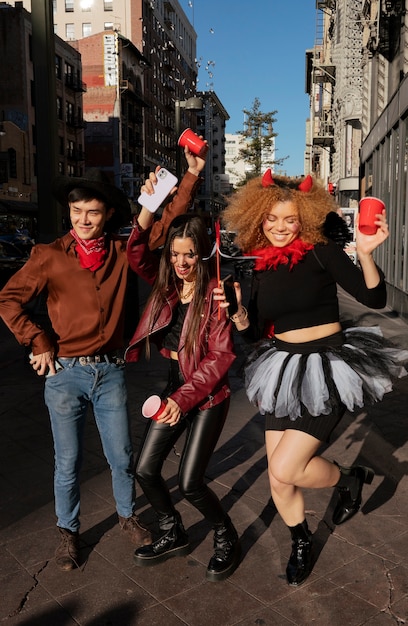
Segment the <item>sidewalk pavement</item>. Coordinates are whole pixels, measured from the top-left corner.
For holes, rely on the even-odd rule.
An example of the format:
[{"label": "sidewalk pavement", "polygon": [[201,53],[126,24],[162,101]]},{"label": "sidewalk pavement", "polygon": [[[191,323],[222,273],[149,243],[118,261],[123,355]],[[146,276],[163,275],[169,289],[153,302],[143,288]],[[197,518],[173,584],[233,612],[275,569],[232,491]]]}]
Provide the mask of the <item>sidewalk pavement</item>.
[{"label": "sidewalk pavement", "polygon": [[[58,542],[53,505],[53,450],[47,412],[43,402],[43,382],[24,361],[24,351],[2,324],[0,328],[0,424],[1,466],[0,537],[1,587],[0,624],[26,626],[230,626],[235,625],[290,626],[345,626],[392,626],[408,623],[408,478],[408,430],[407,407],[408,376],[399,380],[381,404],[345,416],[336,431],[337,439],[323,451],[326,456],[348,466],[357,461],[373,466],[376,475],[372,484],[364,488],[362,509],[350,522],[334,528],[330,517],[336,500],[332,489],[305,490],[307,514],[315,543],[315,566],[309,579],[298,589],[286,585],[285,569],[290,550],[290,537],[270,498],[263,440],[263,419],[247,401],[238,373],[240,358],[232,369],[232,402],[227,422],[206,475],[231,516],[242,538],[242,563],[230,579],[219,583],[206,582],[205,570],[212,551],[212,533],[200,514],[180,497],[176,481],[180,443],[165,463],[164,472],[191,539],[192,554],[167,561],[150,569],[134,566],[131,546],[119,530],[112,497],[110,477],[93,420],[89,419],[85,435],[85,455],[82,475],[81,568],[70,572],[58,571],[53,553]],[[141,423],[140,408],[144,398],[164,386],[167,372],[165,361],[156,355],[151,361],[128,365],[129,401],[133,429]],[[345,315],[360,316],[365,324],[379,323],[385,334],[408,348],[408,325],[390,311],[373,313],[341,294],[341,305]],[[137,504],[142,520],[156,529],[154,517],[139,487]]]}]

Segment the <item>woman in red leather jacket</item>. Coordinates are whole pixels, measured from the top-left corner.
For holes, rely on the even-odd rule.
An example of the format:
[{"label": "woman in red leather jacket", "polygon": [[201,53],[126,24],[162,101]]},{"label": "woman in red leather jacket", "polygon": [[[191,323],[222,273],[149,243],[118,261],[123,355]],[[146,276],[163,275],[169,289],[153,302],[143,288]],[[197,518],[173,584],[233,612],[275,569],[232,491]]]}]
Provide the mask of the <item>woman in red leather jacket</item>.
[{"label": "woman in red leather jacket", "polygon": [[[163,463],[182,433],[186,431],[186,439],[179,466],[179,488],[184,497],[203,514],[214,529],[214,552],[207,569],[207,578],[211,581],[223,580],[232,574],[238,565],[240,552],[237,532],[216,495],[204,482],[204,474],[225,423],[230,401],[228,370],[235,358],[231,333],[231,324],[213,292],[217,287],[209,239],[204,222],[199,216],[185,215],[177,217],[171,224],[160,260],[149,249],[148,244],[152,215],[143,207],[128,244],[128,256],[130,267],[153,286],[147,305],[126,354],[126,361],[137,361],[144,347],[149,355],[150,343],[155,343],[170,365],[168,385],[162,395],[167,405],[158,420],[151,422],[146,439],[142,447],[136,470],[136,476],[147,498],[157,514],[161,535],[155,542],[136,550],[134,558],[138,566],[150,566],[174,556],[188,554],[189,542],[179,514],[172,502],[168,488],[161,475]],[[141,189],[153,193],[155,174],[151,173],[150,178]]]}]

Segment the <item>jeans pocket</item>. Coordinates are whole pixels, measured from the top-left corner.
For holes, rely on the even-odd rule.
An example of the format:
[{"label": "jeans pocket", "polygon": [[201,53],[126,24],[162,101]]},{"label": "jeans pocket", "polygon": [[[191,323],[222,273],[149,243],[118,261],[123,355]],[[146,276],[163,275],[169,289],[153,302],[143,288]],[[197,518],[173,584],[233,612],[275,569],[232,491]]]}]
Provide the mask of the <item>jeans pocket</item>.
[{"label": "jeans pocket", "polygon": [[50,373],[50,371],[46,374],[45,378],[50,378],[55,376],[59,374],[58,373],[62,372],[64,369],[63,365],[57,360],[54,363],[55,369],[56,371],[54,375],[54,373]]}]

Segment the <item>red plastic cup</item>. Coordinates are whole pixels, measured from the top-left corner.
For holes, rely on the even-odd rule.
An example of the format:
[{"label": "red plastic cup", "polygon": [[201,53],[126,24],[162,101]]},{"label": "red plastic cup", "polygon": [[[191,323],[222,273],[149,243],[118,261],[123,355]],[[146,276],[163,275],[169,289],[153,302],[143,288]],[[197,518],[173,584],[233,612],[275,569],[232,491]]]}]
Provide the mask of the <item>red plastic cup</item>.
[{"label": "red plastic cup", "polygon": [[157,420],[165,408],[167,403],[157,395],[152,395],[145,401],[142,407],[142,415],[146,418],[150,419]]},{"label": "red plastic cup", "polygon": [[192,129],[188,128],[179,136],[178,142],[179,146],[183,148],[187,145],[190,151],[197,156],[201,158],[205,157],[208,151],[208,145],[201,139],[197,135]]},{"label": "red plastic cup", "polygon": [[375,223],[377,219],[377,215],[382,213],[385,208],[384,202],[378,198],[374,197],[368,197],[368,196],[361,199],[359,205],[359,223],[358,227],[361,232],[366,235],[374,235],[377,231],[378,227]]}]

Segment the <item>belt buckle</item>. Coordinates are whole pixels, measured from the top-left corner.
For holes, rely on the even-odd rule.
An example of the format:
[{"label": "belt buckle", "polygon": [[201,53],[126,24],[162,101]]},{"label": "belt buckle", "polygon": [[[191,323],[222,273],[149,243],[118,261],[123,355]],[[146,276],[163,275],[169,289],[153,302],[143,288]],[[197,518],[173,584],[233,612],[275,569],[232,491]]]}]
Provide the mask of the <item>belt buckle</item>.
[{"label": "belt buckle", "polygon": [[84,366],[88,364],[88,362],[87,357],[83,356],[82,356],[78,358],[78,360],[81,366]]}]

